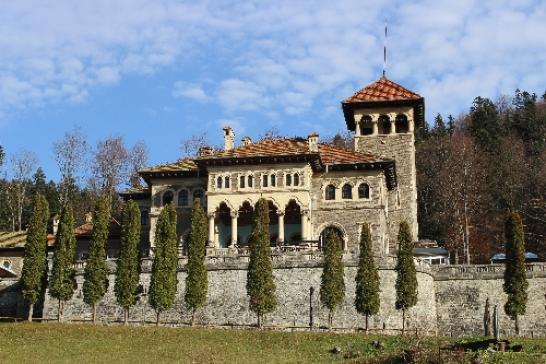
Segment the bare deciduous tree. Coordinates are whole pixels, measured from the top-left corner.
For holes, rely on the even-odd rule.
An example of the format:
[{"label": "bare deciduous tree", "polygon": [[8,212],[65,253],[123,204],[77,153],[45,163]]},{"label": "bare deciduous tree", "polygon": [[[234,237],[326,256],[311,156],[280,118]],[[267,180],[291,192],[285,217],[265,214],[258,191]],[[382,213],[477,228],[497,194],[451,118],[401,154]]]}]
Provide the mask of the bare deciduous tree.
[{"label": "bare deciduous tree", "polygon": [[92,171],[94,178],[101,193],[106,195],[111,201],[117,189],[127,178],[129,174],[129,154],[122,137],[110,137],[98,142],[94,155],[92,166]]},{"label": "bare deciduous tree", "polygon": [[74,191],[74,188],[80,178],[79,173],[85,165],[89,149],[86,137],[78,130],[76,129],[70,132],[66,132],[63,139],[53,144],[53,153],[61,174],[60,188],[60,192],[59,196],[61,204],[65,203],[69,200],[71,195]]},{"label": "bare deciduous tree", "polygon": [[139,187],[141,184],[140,178],[137,172],[147,164],[148,158],[148,148],[144,142],[137,142],[129,151],[128,160],[129,164],[130,184],[131,187]]},{"label": "bare deciduous tree", "polygon": [[181,147],[184,157],[193,157],[197,156],[198,152],[201,147],[209,146],[207,135],[205,132],[200,134],[192,135],[190,138],[186,139],[181,142]]},{"label": "bare deciduous tree", "polygon": [[12,175],[12,182],[8,191],[7,196],[10,207],[12,218],[12,229],[15,230],[16,225],[19,232],[23,228],[22,224],[23,210],[25,204],[27,189],[28,186],[31,182],[31,178],[36,168],[37,159],[34,153],[23,150],[11,156],[10,160]]}]

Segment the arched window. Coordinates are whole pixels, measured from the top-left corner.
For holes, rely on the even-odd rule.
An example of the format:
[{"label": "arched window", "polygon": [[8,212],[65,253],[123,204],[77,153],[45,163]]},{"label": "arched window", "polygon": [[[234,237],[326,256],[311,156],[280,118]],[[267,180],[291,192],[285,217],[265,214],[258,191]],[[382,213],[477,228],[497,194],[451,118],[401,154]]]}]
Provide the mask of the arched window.
[{"label": "arched window", "polygon": [[335,200],[335,186],[332,185],[328,185],[325,190],[325,199],[328,200]]},{"label": "arched window", "polygon": [[202,206],[204,206],[204,194],[203,190],[199,189],[193,192],[193,198],[194,200],[199,199]]},{"label": "arched window", "polygon": [[249,188],[252,188],[253,186],[253,176],[248,176],[248,182],[247,184]]},{"label": "arched window", "polygon": [[352,187],[351,185],[347,183],[348,184],[343,185],[342,190],[342,199],[352,199]]},{"label": "arched window", "polygon": [[366,115],[361,118],[360,125],[361,136],[362,135],[372,135],[373,133],[373,124],[372,119],[370,116]]},{"label": "arched window", "polygon": [[266,175],[262,175],[262,187],[268,187],[268,177],[270,176]]},{"label": "arched window", "polygon": [[224,187],[226,188],[230,188],[230,177],[228,176],[227,175],[224,179]]},{"label": "arched window", "polygon": [[163,195],[163,205],[166,205],[172,202],[174,198],[174,196],[173,192],[169,190],[170,191],[166,191]]},{"label": "arched window", "polygon": [[216,187],[219,189],[223,188],[222,187],[223,178],[220,175],[217,179]]},{"label": "arched window", "polygon": [[364,183],[363,183],[359,185],[358,190],[358,198],[361,199],[369,199],[370,197],[370,188],[368,184]]},{"label": "arched window", "polygon": [[239,179],[239,188],[245,188],[245,178],[246,180],[245,176],[240,176]]},{"label": "arched window", "polygon": [[286,174],[286,186],[291,186],[292,184],[292,175],[290,174]]},{"label": "arched window", "polygon": [[332,226],[327,226],[321,233],[319,239],[319,241],[321,249],[324,249],[325,246],[328,238],[331,234],[335,236],[340,244],[340,248],[343,249],[344,241],[343,234],[339,228]]},{"label": "arched window", "polygon": [[406,115],[400,114],[398,115],[397,115],[395,120],[396,130],[397,133],[408,133],[409,131],[409,125],[408,120]]},{"label": "arched window", "polygon": [[378,124],[379,128],[379,134],[390,134],[391,130],[391,122],[389,116],[385,115],[381,115],[379,118]]},{"label": "arched window", "polygon": [[[178,206],[188,206],[188,191],[184,189],[185,190],[180,190],[178,194]],[[222,178],[220,177],[219,177],[220,179]]]},{"label": "arched window", "polygon": [[297,173],[295,174],[294,175],[294,186],[299,186],[300,184],[300,178],[298,173]]},{"label": "arched window", "polygon": [[275,187],[276,185],[276,175],[271,175],[271,187]]}]

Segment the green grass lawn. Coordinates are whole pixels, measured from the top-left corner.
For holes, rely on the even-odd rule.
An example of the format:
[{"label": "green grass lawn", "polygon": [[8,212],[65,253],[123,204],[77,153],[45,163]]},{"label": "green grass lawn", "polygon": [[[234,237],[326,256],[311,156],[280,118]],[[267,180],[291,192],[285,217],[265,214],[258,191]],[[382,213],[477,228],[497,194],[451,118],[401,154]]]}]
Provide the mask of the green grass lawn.
[{"label": "green grass lawn", "polygon": [[[231,330],[196,328],[187,328],[100,326],[70,324],[0,323],[0,363],[174,363],[334,363],[403,363],[400,358],[402,350],[415,348],[417,344],[423,352],[418,358],[418,362],[437,363],[438,348],[450,344],[449,340],[433,338],[419,339],[412,337],[367,336],[363,334],[342,334],[245,330]],[[536,353],[546,352],[546,340],[518,340],[523,345],[525,353],[480,353],[483,363],[546,363],[546,357]],[[442,356],[444,363],[470,362],[473,354],[462,357],[444,352]],[[372,340],[380,340],[385,346],[381,349],[375,349]],[[342,348],[342,354],[330,353],[333,347]]]}]

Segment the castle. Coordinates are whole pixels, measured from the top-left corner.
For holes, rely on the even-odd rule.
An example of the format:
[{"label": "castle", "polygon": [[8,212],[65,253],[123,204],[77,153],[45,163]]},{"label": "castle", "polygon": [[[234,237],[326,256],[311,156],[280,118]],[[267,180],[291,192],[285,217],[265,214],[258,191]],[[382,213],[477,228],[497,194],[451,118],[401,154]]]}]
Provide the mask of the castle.
[{"label": "castle", "polygon": [[217,151],[204,146],[197,157],[140,170],[140,175],[149,187],[130,190],[122,194],[123,198],[138,200],[141,207],[148,245],[152,248],[156,221],[162,206],[172,202],[178,210],[178,232],[182,247],[189,228],[189,214],[193,199],[200,199],[207,212],[209,222],[208,255],[235,254],[244,252],[248,244],[254,206],[259,198],[265,198],[270,204],[271,246],[286,250],[320,249],[327,232],[332,231],[338,235],[346,252],[355,252],[362,224],[370,224],[375,252],[378,256],[387,256],[396,249],[396,236],[400,222],[408,221],[416,240],[418,234],[414,134],[414,129],[424,124],[424,98],[383,77],[341,102],[347,128],[354,133],[354,151],[320,143],[318,134],[312,133],[306,138],[282,138],[253,141],[247,137],[242,138],[242,144],[236,147],[234,131],[229,127],[224,128],[224,149]]},{"label": "castle", "polygon": [[[364,224],[370,224],[381,285],[379,313],[370,319],[370,330],[383,333],[398,333],[402,325],[402,315],[395,307],[396,256],[396,238],[399,222],[409,222],[415,241],[418,237],[414,131],[424,124],[424,98],[385,78],[380,79],[341,102],[347,128],[354,133],[354,151],[320,143],[318,134],[312,133],[307,138],[250,140],[244,137],[241,145],[236,146],[233,129],[224,128],[224,150],[201,148],[197,157],[145,169],[140,172],[148,187],[128,190],[122,194],[123,198],[138,201],[142,214],[142,246],[152,254],[145,254],[141,263],[140,284],[142,288],[137,303],[130,311],[130,322],[137,323],[155,322],[155,313],[148,303],[147,291],[150,283],[155,226],[160,211],[165,204],[172,203],[177,207],[179,246],[177,297],[174,306],[161,314],[165,323],[173,325],[188,324],[192,314],[184,302],[187,259],[184,241],[188,230],[190,207],[194,199],[200,199],[207,211],[209,222],[207,253],[205,263],[208,274],[207,305],[198,313],[197,322],[204,325],[236,327],[256,324],[255,316],[249,309],[245,286],[249,258],[247,242],[255,203],[261,197],[270,202],[271,253],[278,305],[275,311],[265,317],[264,325],[282,329],[304,329],[326,326],[329,311],[321,306],[318,293],[323,262],[322,247],[324,234],[333,230],[342,240],[346,292],[344,301],[335,314],[333,324],[337,329],[357,329],[364,325],[354,306],[359,231]],[[504,265],[433,265],[417,258],[418,303],[407,312],[405,327],[423,334],[456,335],[482,335],[486,301],[498,308],[502,335],[514,334],[513,323],[503,310],[506,298],[503,288]],[[546,263],[526,264],[529,286],[526,316],[520,317],[521,334],[528,336],[546,336]],[[75,262],[77,288],[71,300],[64,305],[65,320],[90,320],[91,308],[83,302],[84,259]],[[116,259],[108,259],[109,277],[108,291],[97,308],[98,320],[122,320],[123,311],[117,303],[114,291]],[[0,282],[0,309],[16,306],[18,312],[25,306],[15,288],[18,279]],[[44,320],[55,320],[57,316],[57,301],[46,294],[43,311]]]}]

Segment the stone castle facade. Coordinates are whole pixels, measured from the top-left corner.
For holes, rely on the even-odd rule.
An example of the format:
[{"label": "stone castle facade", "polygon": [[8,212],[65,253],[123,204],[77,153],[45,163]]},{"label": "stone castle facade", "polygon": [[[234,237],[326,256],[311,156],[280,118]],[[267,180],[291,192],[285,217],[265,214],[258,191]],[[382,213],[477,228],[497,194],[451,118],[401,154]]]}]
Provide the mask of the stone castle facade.
[{"label": "stone castle facade", "polygon": [[375,252],[379,256],[387,256],[396,250],[396,237],[400,222],[405,221],[410,224],[415,240],[418,236],[414,133],[415,128],[423,124],[424,98],[385,78],[381,78],[342,102],[347,128],[355,133],[353,151],[319,142],[319,135],[312,133],[306,138],[276,138],[253,141],[245,136],[239,146],[235,146],[235,132],[229,127],[224,128],[224,149],[217,151],[207,148],[201,148],[197,157],[144,169],[139,173],[147,183],[147,188],[130,190],[122,195],[139,201],[143,214],[146,231],[144,244],[152,249],[156,220],[163,206],[170,202],[177,207],[179,219],[178,232],[182,251],[189,226],[189,214],[193,199],[199,199],[206,208],[209,220],[208,255],[240,254],[246,251],[251,228],[253,209],[259,198],[265,198],[270,203],[270,221],[271,245],[282,250],[320,250],[327,232],[333,231],[342,239],[344,251],[355,253],[362,225],[370,224]]}]

